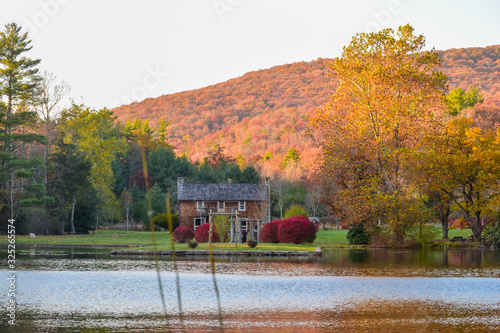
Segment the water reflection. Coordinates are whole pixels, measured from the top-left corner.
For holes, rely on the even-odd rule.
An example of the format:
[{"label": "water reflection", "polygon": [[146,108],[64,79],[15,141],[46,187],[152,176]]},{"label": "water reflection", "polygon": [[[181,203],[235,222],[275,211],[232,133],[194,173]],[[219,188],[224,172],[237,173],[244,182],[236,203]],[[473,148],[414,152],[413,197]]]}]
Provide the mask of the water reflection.
[{"label": "water reflection", "polygon": [[467,249],[457,250],[404,250],[400,251],[386,250],[353,249],[343,250],[335,249],[323,251],[322,264],[328,267],[326,271],[334,275],[402,276],[431,276],[435,277],[456,276],[483,276],[500,277],[500,251],[491,251]]},{"label": "water reflection", "polygon": [[[313,332],[334,331],[356,331],[385,332],[389,327],[394,331],[402,332],[423,331],[494,331],[500,328],[500,280],[493,278],[425,278],[313,277],[261,277],[221,275],[219,279],[225,331],[280,332],[301,331]],[[125,273],[105,271],[89,272],[32,272],[26,271],[19,274],[19,283],[22,288],[18,298],[20,327],[31,327],[37,328],[18,332],[37,332],[56,327],[60,329],[81,328],[94,331],[98,328],[114,331],[140,331],[163,332],[167,324],[179,330],[180,326],[175,292],[174,273],[163,274],[165,292],[171,321],[167,322],[162,313],[154,272],[129,272]],[[186,318],[187,332],[218,332],[217,312],[210,274],[181,274],[183,307]]]},{"label": "water reflection", "polygon": [[356,263],[365,263],[369,261],[370,259],[370,251],[365,249],[349,249],[347,253],[349,255],[347,255],[349,262]]},{"label": "water reflection", "polygon": [[[230,257],[216,258],[217,272],[221,274],[252,275],[309,276],[400,276],[415,277],[419,276],[436,277],[500,277],[500,251],[470,250],[409,250],[405,251],[354,249],[332,249],[324,251],[322,258],[256,258]],[[154,269],[154,263],[151,256],[110,256],[110,248],[46,247],[21,247],[16,252],[17,266],[18,270],[81,271],[109,270],[114,271],[141,271]],[[210,268],[207,257],[179,258],[178,266],[181,272],[210,273]],[[165,271],[173,271],[173,264],[170,257],[162,257],[160,261],[160,268]],[[7,257],[6,248],[0,248],[0,260],[5,268]]]},{"label": "water reflection", "polygon": [[[435,304],[423,302],[377,303],[369,302],[356,304],[357,306],[337,308],[317,312],[307,311],[293,312],[275,311],[246,313],[234,312],[225,314],[224,332],[273,332],[277,333],[300,332],[459,332],[494,332],[500,329],[498,309],[494,310],[481,308],[458,308],[444,304]],[[46,332],[55,327],[59,327],[58,332],[166,332],[168,326],[173,327],[172,332],[181,332],[179,320],[174,318],[169,322],[159,315],[119,316],[111,316],[104,314],[85,316],[74,314],[61,319],[46,313],[28,312],[21,314],[21,322],[9,332]],[[212,316],[201,313],[188,316],[185,325],[187,332],[220,332],[217,320]]]},{"label": "water reflection", "polygon": [[[313,332],[348,331],[385,332],[389,330],[401,332],[444,331],[457,332],[464,331],[485,332],[500,331],[500,252],[475,250],[396,251],[358,249],[325,250],[321,259],[257,258],[216,258],[216,268],[226,332]],[[173,264],[170,258],[161,258],[160,263],[170,319],[168,323],[163,315],[153,259],[148,256],[111,257],[109,248],[49,247],[20,247],[16,252],[18,275],[18,325],[11,332],[86,332],[163,332],[169,323],[175,332],[180,331]],[[178,262],[181,278],[183,309],[186,315],[186,332],[219,332],[217,310],[208,258],[198,258],[183,258]],[[5,298],[0,298],[0,328],[6,326]],[[0,272],[0,290],[7,290],[6,270]],[[6,249],[2,248],[0,252],[1,267],[6,267],[7,260]]]}]

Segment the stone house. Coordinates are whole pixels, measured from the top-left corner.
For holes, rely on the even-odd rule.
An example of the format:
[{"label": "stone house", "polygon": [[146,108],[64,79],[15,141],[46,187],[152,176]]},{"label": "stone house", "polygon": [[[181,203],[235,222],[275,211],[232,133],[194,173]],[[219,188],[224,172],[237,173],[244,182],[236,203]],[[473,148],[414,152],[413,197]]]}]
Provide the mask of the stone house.
[{"label": "stone house", "polygon": [[247,231],[247,240],[259,240],[260,231],[264,224],[270,221],[270,184],[268,180],[263,184],[233,184],[230,179],[226,184],[204,184],[188,183],[181,176],[177,184],[178,188],[177,195],[178,202],[179,224],[194,229],[203,224],[210,222],[214,215],[225,215],[229,216],[231,223],[231,241],[237,240],[240,242],[243,231]]}]

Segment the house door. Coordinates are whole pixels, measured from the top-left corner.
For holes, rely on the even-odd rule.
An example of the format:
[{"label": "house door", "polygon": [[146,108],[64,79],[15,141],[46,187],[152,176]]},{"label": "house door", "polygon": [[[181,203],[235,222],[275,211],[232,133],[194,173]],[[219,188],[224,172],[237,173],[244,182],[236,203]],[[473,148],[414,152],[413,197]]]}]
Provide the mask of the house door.
[{"label": "house door", "polygon": [[239,219],[239,225],[240,223],[239,230],[240,230],[239,239],[240,242],[246,242],[248,239],[247,232],[248,234],[248,223],[247,219]]}]

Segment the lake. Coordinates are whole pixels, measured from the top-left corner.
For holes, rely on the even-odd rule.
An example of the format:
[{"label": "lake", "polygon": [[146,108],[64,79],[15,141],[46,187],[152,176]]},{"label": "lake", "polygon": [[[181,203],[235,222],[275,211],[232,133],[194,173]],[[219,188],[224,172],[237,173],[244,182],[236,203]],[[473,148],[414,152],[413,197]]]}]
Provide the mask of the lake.
[{"label": "lake", "polygon": [[[340,249],[325,250],[322,258],[287,259],[257,258],[215,258],[215,276],[211,274],[211,265],[207,258],[186,258],[174,262],[169,258],[154,259],[146,256],[112,257],[108,248],[57,247],[18,247],[16,253],[16,326],[9,326],[7,313],[9,281],[6,268],[0,271],[1,312],[0,325],[12,332],[282,332],[485,332],[500,331],[500,251],[468,250],[386,250]],[[6,247],[1,248],[2,269],[7,267]],[[177,290],[177,280],[180,288],[180,304]]]}]

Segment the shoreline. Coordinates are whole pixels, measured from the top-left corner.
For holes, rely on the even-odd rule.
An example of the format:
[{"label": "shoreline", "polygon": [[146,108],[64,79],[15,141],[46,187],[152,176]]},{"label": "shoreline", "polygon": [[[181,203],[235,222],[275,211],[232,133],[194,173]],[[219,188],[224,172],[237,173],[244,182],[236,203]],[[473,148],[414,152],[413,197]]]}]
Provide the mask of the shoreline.
[{"label": "shoreline", "polygon": [[[265,251],[253,250],[241,251],[219,250],[213,250],[214,253],[233,253],[250,252],[273,253],[313,253],[322,252],[323,249],[393,249],[400,250],[405,249],[409,250],[426,249],[424,248],[414,247],[404,248],[380,247],[365,245],[356,245],[352,244],[350,245],[340,245],[318,246],[317,247],[316,251],[282,251],[278,250],[274,251]],[[15,246],[22,247],[93,247],[116,248],[137,248],[148,247],[152,245],[137,245],[89,244],[59,244],[27,243],[19,243]],[[435,250],[443,249],[441,250],[464,249],[480,249],[484,250],[486,249],[495,250],[483,244],[478,243],[466,244],[453,244],[446,243],[442,244],[433,244],[425,248]],[[174,251],[182,253],[187,252],[209,252],[209,250],[176,250]],[[134,254],[137,252],[154,252],[153,250],[129,250],[130,254]],[[156,252],[163,252],[161,253],[173,252],[170,250],[161,250]],[[0,243],[0,247],[4,246],[8,247],[8,243]],[[116,251],[112,254],[121,254]]]},{"label": "shoreline", "polygon": [[[133,248],[144,247],[148,245],[122,245],[100,244],[29,244],[23,243],[21,244],[16,244],[16,246],[21,247],[106,247],[115,248],[120,247]],[[6,246],[9,244],[7,243],[2,243],[0,246]]]},{"label": "shoreline", "polygon": [[250,257],[322,257],[322,250],[320,249],[315,251],[221,251],[217,250],[213,251],[205,250],[186,250],[164,251],[142,250],[111,250],[110,254],[113,256],[130,255],[140,255],[138,256],[147,255],[172,256],[183,257],[210,256],[210,252],[212,252],[214,256],[218,256],[223,257],[227,256]]}]

